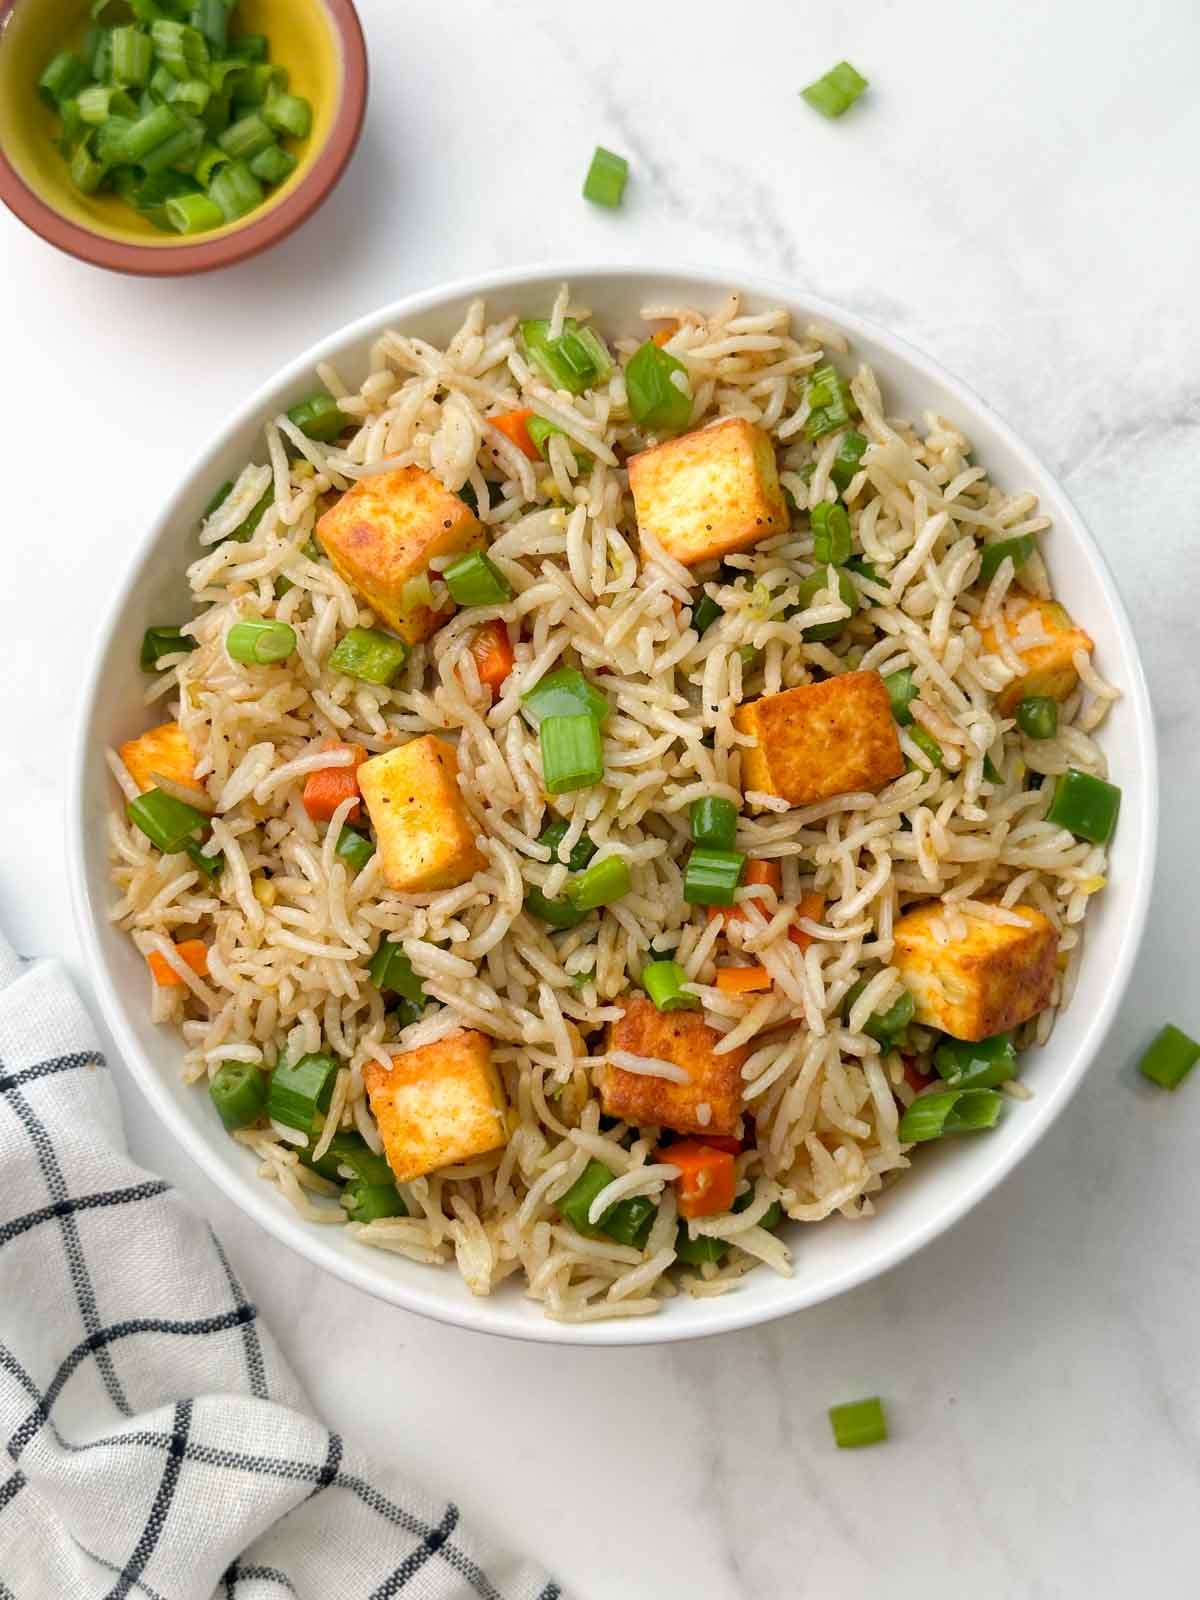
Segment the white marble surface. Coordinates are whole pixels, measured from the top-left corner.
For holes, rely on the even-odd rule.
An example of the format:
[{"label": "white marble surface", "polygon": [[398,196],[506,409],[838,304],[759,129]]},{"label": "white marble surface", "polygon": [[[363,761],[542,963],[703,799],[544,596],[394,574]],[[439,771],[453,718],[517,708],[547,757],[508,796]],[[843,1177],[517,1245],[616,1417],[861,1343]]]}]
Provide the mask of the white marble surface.
[{"label": "white marble surface", "polygon": [[[388,299],[448,277],[546,256],[696,262],[772,272],[874,317],[929,349],[991,400],[1063,476],[1114,566],[1141,639],[1159,718],[1164,778],[1162,865],[1147,941],[1119,1023],[1068,1114],[1016,1174],[960,1227],[879,1283],[770,1328],[681,1348],[563,1351],[491,1341],[426,1324],[325,1279],[262,1236],[188,1163],[125,1084],[132,1143],[144,1162],[176,1180],[216,1224],[327,1418],[551,1563],[573,1593],[596,1600],[864,1599],[879,1592],[922,1600],[1194,1593],[1200,1447],[1197,1081],[1175,1099],[1149,1091],[1130,1071],[1139,1046],[1166,1016],[1200,1033],[1192,938],[1198,870],[1185,851],[1200,783],[1196,613],[1200,325],[1193,295],[1200,245],[1193,170],[1200,137],[1200,12],[1187,0],[1144,0],[1135,8],[1091,1],[861,0],[853,9],[801,0],[759,0],[752,6],[546,0],[361,0],[375,76],[367,133],[349,175],[321,215],[272,255],[215,277],[154,284],[108,276],[61,257],[0,215],[5,669],[0,678],[0,921],[27,953],[77,952],[57,835],[80,668],[98,610],[153,509],[230,405],[316,336]],[[830,1402],[879,1391],[888,1398],[894,1437],[886,1449],[836,1454],[823,1413]],[[869,97],[839,124],[823,123],[796,98],[798,86],[844,55],[874,80]],[[630,155],[634,176],[620,214],[592,211],[576,195],[596,140]]]}]

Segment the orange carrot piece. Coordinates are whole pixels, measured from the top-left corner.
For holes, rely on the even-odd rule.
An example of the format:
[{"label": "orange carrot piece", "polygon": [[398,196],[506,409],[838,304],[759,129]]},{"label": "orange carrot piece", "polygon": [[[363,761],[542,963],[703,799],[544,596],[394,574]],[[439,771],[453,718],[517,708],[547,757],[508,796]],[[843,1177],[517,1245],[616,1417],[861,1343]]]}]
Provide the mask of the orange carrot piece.
[{"label": "orange carrot piece", "polygon": [[[778,896],[782,879],[781,867],[778,861],[752,858],[746,862],[740,886],[766,885],[772,888]],[[738,906],[728,908],[710,907],[708,912],[709,920],[719,916],[725,925],[734,920],[745,920],[746,913]],[[759,901],[759,908],[763,910],[763,902]]]},{"label": "orange carrot piece", "polygon": [[673,323],[668,326],[657,331],[652,337],[652,342],[659,347],[663,347],[678,330],[679,323]]},{"label": "orange carrot piece", "polygon": [[534,414],[532,408],[520,408],[510,412],[488,418],[489,422],[507,436],[522,452],[528,458],[535,461],[541,460],[540,452],[534,444],[527,430],[528,419]]},{"label": "orange carrot piece", "polygon": [[[825,900],[822,894],[810,891],[802,894],[796,908],[798,915],[813,921],[820,921],[825,912]],[[788,928],[788,938],[802,951],[806,950],[814,941],[812,936],[794,924]]]},{"label": "orange carrot piece", "polygon": [[357,771],[366,753],[361,747],[352,744],[344,745],[329,740],[329,750],[351,750],[355,759],[351,766],[323,768],[308,774],[302,796],[302,803],[310,818],[315,821],[329,821],[343,800],[354,798],[355,802],[347,814],[346,821],[353,823],[360,818],[362,810]]},{"label": "orange carrot piece", "polygon": [[700,1139],[684,1139],[666,1147],[659,1158],[680,1168],[682,1173],[676,1182],[679,1214],[687,1220],[727,1212],[734,1202],[736,1183],[735,1158],[730,1152],[707,1145]]},{"label": "orange carrot piece", "polygon": [[514,653],[507,627],[503,621],[496,619],[479,628],[469,646],[481,682],[490,689],[494,703],[513,667]]},{"label": "orange carrot piece", "polygon": [[728,966],[719,968],[716,975],[716,987],[724,993],[733,995],[757,992],[768,990],[772,987],[772,979],[766,968],[760,965],[752,966]]},{"label": "orange carrot piece", "polygon": [[[207,976],[207,947],[201,939],[183,940],[175,946],[177,953],[190,968],[200,977]],[[150,951],[146,958],[155,982],[162,987],[183,987],[184,980],[158,951]]]}]

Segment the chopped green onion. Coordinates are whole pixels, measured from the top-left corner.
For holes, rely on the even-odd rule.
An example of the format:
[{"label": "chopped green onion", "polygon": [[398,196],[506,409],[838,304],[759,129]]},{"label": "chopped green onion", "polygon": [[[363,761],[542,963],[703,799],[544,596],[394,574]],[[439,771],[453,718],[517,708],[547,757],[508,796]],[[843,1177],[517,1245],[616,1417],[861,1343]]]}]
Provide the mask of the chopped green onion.
[{"label": "chopped green onion", "polygon": [[659,1012],[668,1012],[699,1007],[699,1000],[695,995],[685,992],[681,986],[689,980],[683,967],[673,959],[652,961],[642,971],[641,984]]},{"label": "chopped green onion", "polygon": [[685,380],[682,386],[675,381],[676,374],[687,376],[685,364],[649,339],[639,347],[626,366],[625,381],[630,414],[637,425],[656,433],[676,433],[686,428],[691,418],[692,402],[690,387]]},{"label": "chopped green onion", "polygon": [[1117,786],[1073,768],[1069,768],[1057,778],[1051,803],[1046,814],[1046,820],[1067,829],[1078,837],[1100,844],[1108,843],[1114,831],[1120,806],[1121,792]]},{"label": "chopped green onion", "polygon": [[185,119],[184,125],[177,134],[156,146],[142,158],[141,165],[149,180],[156,175],[183,177],[185,188],[175,192],[189,192],[192,185],[186,175],[186,170],[194,160],[204,142],[204,126],[193,119]]},{"label": "chopped green onion", "polygon": [[583,187],[583,196],[593,202],[611,209],[620,206],[628,174],[628,163],[626,159],[602,147],[597,145]]},{"label": "chopped green onion", "polygon": [[982,765],[983,778],[987,781],[994,784],[1000,784],[1004,781],[1002,775],[989,755],[985,753]]},{"label": "chopped green onion", "polygon": [[209,819],[205,814],[156,787],[128,801],[126,809],[129,819],[166,855],[180,852],[189,840],[195,840],[209,825]]},{"label": "chopped green onion", "polygon": [[190,19],[192,24],[203,36],[211,48],[220,51],[226,48],[230,8],[229,0],[193,0]]},{"label": "chopped green onion", "polygon": [[473,550],[459,557],[443,570],[442,576],[455,603],[460,606],[498,605],[512,598],[513,591],[507,579],[483,550]]},{"label": "chopped green onion", "polygon": [[526,891],[524,899],[525,911],[559,929],[570,929],[582,922],[587,914],[564,898],[550,898],[544,895],[540,889],[531,886]]},{"label": "chopped green onion", "polygon": [[142,163],[155,150],[173,141],[177,135],[184,131],[184,125],[179,115],[170,106],[159,104],[120,134],[119,154],[122,161],[128,163]]},{"label": "chopped green onion", "polygon": [[101,71],[97,71],[97,64],[102,47],[110,37],[109,31],[99,26],[90,26],[87,31],[80,53],[87,71],[95,81],[100,81],[105,74]]},{"label": "chopped green onion", "polygon": [[909,726],[912,722],[912,715],[909,706],[920,692],[913,680],[912,668],[904,668],[887,675],[882,679],[888,691],[893,717],[900,726]]},{"label": "chopped green onion", "polygon": [[593,716],[585,714],[543,716],[539,728],[544,787],[550,794],[560,794],[591,786],[602,779],[604,772],[602,745],[599,724]]},{"label": "chopped green onion", "polygon": [[234,485],[232,480],[225,480],[213,495],[201,515],[201,521],[207,521],[224,503],[232,492]]},{"label": "chopped green onion", "polygon": [[814,109],[827,118],[838,118],[849,108],[868,86],[868,81],[848,62],[842,61],[801,91],[801,95]]},{"label": "chopped green onion", "polygon": [[121,89],[106,85],[95,84],[88,87],[79,94],[76,104],[80,121],[87,126],[99,127],[112,116],[120,116],[133,120],[137,114],[136,103]]},{"label": "chopped green onion", "polygon": [[208,67],[210,57],[207,43],[202,34],[194,28],[175,20],[160,18],[150,23],[150,36],[157,58],[173,75],[181,80],[201,75]]},{"label": "chopped green onion", "polygon": [[390,685],[407,660],[410,652],[406,642],[379,629],[352,627],[341,639],[330,655],[327,663],[331,669],[349,677],[379,685]]},{"label": "chopped green onion", "polygon": [[251,510],[241,524],[226,537],[235,542],[246,543],[252,538],[268,508],[274,503],[274,489],[271,485],[264,492],[260,499]]},{"label": "chopped green onion", "polygon": [[414,972],[411,962],[404,952],[401,943],[385,937],[381,940],[369,967],[370,982],[381,992],[393,993],[415,1003],[424,1005],[426,997],[421,978]]},{"label": "chopped green onion", "polygon": [[692,839],[695,844],[722,850],[732,850],[735,842],[737,823],[737,809],[733,802],[724,797],[706,796],[693,802],[689,814]]},{"label": "chopped green onion", "polygon": [[591,1223],[588,1216],[593,1201],[616,1176],[605,1164],[591,1159],[576,1181],[557,1202],[559,1212],[579,1234],[592,1239],[603,1234],[639,1249],[643,1248],[657,1208],[647,1197],[634,1197],[618,1202],[606,1209],[596,1224]]},{"label": "chopped green onion", "polygon": [[72,183],[82,193],[87,194],[94,193],[99,187],[106,173],[106,167],[92,156],[87,141],[79,145],[72,157],[69,170]]},{"label": "chopped green onion", "polygon": [[326,392],[321,391],[290,407],[287,412],[288,419],[307,437],[320,442],[331,442],[337,439],[347,426],[348,418],[340,408],[335,398]]},{"label": "chopped green onion", "polygon": [[210,1096],[226,1129],[233,1130],[247,1126],[258,1120],[267,1101],[268,1085],[267,1075],[255,1063],[238,1061],[224,1061],[208,1083]]},{"label": "chopped green onion", "polygon": [[269,42],[266,36],[261,34],[243,34],[229,41],[228,48],[230,54],[244,61],[265,62],[269,55]]},{"label": "chopped green onion", "polygon": [[283,661],[292,655],[296,648],[296,637],[294,629],[286,623],[276,620],[240,621],[231,626],[226,636],[226,651],[233,660],[249,665],[267,665]]},{"label": "chopped green onion", "polygon": [[608,698],[575,668],[560,668],[541,679],[521,696],[523,713],[530,725],[536,728],[544,717],[588,715],[602,725],[609,713],[610,708]]},{"label": "chopped green onion", "polygon": [[204,194],[191,194],[171,198],[166,203],[166,217],[176,231],[182,234],[196,233],[221,225],[224,219],[219,207]]},{"label": "chopped green onion", "polygon": [[857,574],[868,581],[877,583],[881,581],[880,576],[874,564],[859,555],[846,563],[846,571]]},{"label": "chopped green onion", "polygon": [[312,109],[308,99],[290,94],[281,93],[270,96],[265,103],[262,115],[269,127],[279,134],[299,139],[306,138],[311,131],[312,121]]},{"label": "chopped green onion", "polygon": [[369,838],[347,825],[343,825],[335,849],[336,855],[345,862],[357,873],[363,869],[375,853],[375,846]]},{"label": "chopped green onion", "polygon": [[1017,1077],[1017,1055],[1011,1033],[1001,1033],[976,1042],[945,1039],[934,1052],[933,1061],[939,1076],[953,1088],[972,1089],[995,1088]]},{"label": "chopped green onion", "polygon": [[[538,842],[550,848],[553,861],[561,861],[559,848],[570,827],[566,820],[557,818],[549,822],[538,836]],[[595,854],[597,847],[585,831],[574,844],[567,862],[570,871],[579,872],[586,868]]]},{"label": "chopped green onion", "polygon": [[272,145],[262,151],[250,161],[250,169],[252,174],[261,181],[273,187],[283,183],[298,166],[297,158],[277,145]]},{"label": "chopped green onion", "polygon": [[915,1001],[911,992],[905,991],[885,1011],[872,1014],[867,1020],[863,1031],[886,1047],[891,1045],[904,1031],[915,1014]]},{"label": "chopped green onion", "polygon": [[617,1202],[606,1211],[601,1220],[603,1231],[618,1243],[640,1250],[644,1248],[658,1210],[656,1203],[647,1196],[633,1196]]},{"label": "chopped green onion", "polygon": [[703,1235],[691,1237],[686,1223],[681,1221],[678,1226],[675,1243],[676,1259],[685,1265],[698,1266],[710,1263],[719,1263],[728,1251],[728,1243],[724,1240]]},{"label": "chopped green onion", "polygon": [[568,883],[565,892],[567,899],[578,911],[587,912],[612,903],[630,892],[632,885],[631,872],[627,861],[621,857],[608,857],[587,867],[585,871]]},{"label": "chopped green onion", "polygon": [[1056,734],[1058,726],[1058,702],[1052,698],[1045,696],[1029,696],[1022,699],[1016,707],[1015,717],[1018,727],[1029,739],[1042,740],[1053,738]]},{"label": "chopped green onion", "polygon": [[408,1216],[408,1210],[394,1183],[388,1182],[383,1184],[371,1185],[356,1183],[347,1185],[341,1197],[341,1204],[346,1211],[349,1220],[358,1223],[366,1223],[384,1218]]},{"label": "chopped green onion", "polygon": [[209,196],[219,206],[226,221],[233,221],[250,212],[263,202],[264,192],[261,184],[244,161],[231,159],[228,164],[217,171],[209,186]]},{"label": "chopped green onion", "polygon": [[240,106],[263,106],[272,96],[285,92],[287,85],[287,72],[283,67],[263,63],[246,63],[230,80],[234,101]]},{"label": "chopped green onion", "polygon": [[881,1401],[877,1396],[866,1399],[831,1407],[828,1413],[837,1447],[843,1449],[861,1447],[888,1440],[888,1430]]},{"label": "chopped green onion", "polygon": [[575,992],[580,992],[595,979],[595,967],[576,973],[572,979],[572,987]]},{"label": "chopped green onion", "polygon": [[1015,569],[1019,569],[1033,554],[1035,547],[1035,536],[1027,534],[983,544],[980,549],[981,564],[979,580],[989,584],[1005,557],[1011,558]]},{"label": "chopped green onion", "polygon": [[544,319],[527,320],[520,324],[521,340],[528,358],[553,387],[564,389],[573,394],[580,394],[597,382],[607,379],[612,372],[612,361],[606,346],[593,329],[567,317],[560,338],[552,340],[549,336],[549,322]]},{"label": "chopped green onion", "polygon": [[944,764],[944,753],[940,744],[923,726],[914,722],[909,731],[909,736],[930,762],[935,769],[941,769]]},{"label": "chopped green onion", "polygon": [[[334,1182],[352,1181],[373,1186],[395,1181],[386,1157],[374,1153],[357,1132],[339,1131],[334,1134],[326,1151],[314,1161],[307,1151],[301,1153],[301,1161],[308,1167]],[[347,1170],[354,1176],[350,1180],[346,1176]]]},{"label": "chopped green onion", "polygon": [[[126,117],[111,116],[94,133],[92,146],[96,159],[105,167],[124,166],[127,160],[126,140],[135,123]],[[115,180],[118,191],[125,199],[130,178],[137,185],[141,175],[131,167],[128,175],[118,174]],[[137,204],[139,209],[145,209],[139,198],[127,202]],[[124,185],[119,181],[122,176],[127,176]]]},{"label": "chopped green onion", "polygon": [[996,1089],[953,1089],[922,1094],[913,1101],[901,1117],[897,1136],[902,1143],[910,1143],[930,1141],[951,1133],[978,1131],[992,1127],[999,1117],[1003,1097]]},{"label": "chopped green onion", "polygon": [[212,881],[216,880],[224,870],[225,858],[221,851],[211,854],[207,853],[200,843],[193,839],[185,843],[184,852],[196,867]]},{"label": "chopped green onion", "polygon": [[848,430],[841,439],[830,472],[831,479],[839,491],[844,493],[859,469],[862,457],[869,442],[865,436],[856,430]]},{"label": "chopped green onion", "polygon": [[138,654],[138,663],[143,672],[155,672],[163,656],[177,656],[185,651],[195,650],[195,639],[188,637],[181,628],[163,624],[163,627],[148,627],[142,636],[142,647]]},{"label": "chopped green onion", "polygon": [[87,82],[88,70],[85,63],[74,51],[64,50],[57,53],[48,64],[38,80],[37,87],[43,99],[53,108],[57,102],[75,95]]},{"label": "chopped green onion", "polygon": [[723,609],[718,602],[705,592],[698,599],[692,609],[692,625],[701,636],[723,613]]},{"label": "chopped green onion", "polygon": [[338,1067],[334,1057],[326,1053],[311,1053],[303,1056],[292,1066],[283,1057],[278,1061],[271,1075],[267,1098],[267,1114],[271,1120],[311,1135],[316,1131],[319,1114],[328,1110]]},{"label": "chopped green onion", "polygon": [[207,81],[200,79],[175,80],[170,74],[164,74],[168,85],[161,96],[165,101],[194,116],[202,116],[212,97],[212,90]]},{"label": "chopped green onion", "polygon": [[1148,1079],[1163,1088],[1173,1090],[1178,1087],[1200,1058],[1200,1044],[1169,1023],[1160,1032],[1139,1062],[1139,1071]]},{"label": "chopped green onion", "polygon": [[746,855],[735,851],[697,846],[693,848],[685,866],[683,891],[685,902],[694,905],[731,906],[745,865]]},{"label": "chopped green onion", "polygon": [[849,386],[832,364],[825,364],[814,371],[804,386],[804,396],[809,406],[809,413],[804,424],[805,437],[812,440],[843,428],[858,415],[858,408],[852,397]]},{"label": "chopped green onion", "polygon": [[852,547],[851,529],[848,514],[843,506],[836,502],[822,501],[812,507],[810,515],[814,538],[814,560],[826,566],[832,563],[840,567],[850,558]]},{"label": "chopped green onion", "polygon": [[[820,568],[801,581],[798,587],[796,611],[806,610],[815,603],[819,594],[829,590],[828,568]],[[810,626],[804,629],[801,636],[805,642],[816,642],[833,638],[843,631],[848,624],[849,618]],[[848,574],[843,569],[837,568],[838,598],[855,614],[862,603],[859,592]]]},{"label": "chopped green onion", "polygon": [[247,161],[275,144],[275,137],[263,117],[255,113],[249,113],[229,126],[219,137],[218,144],[232,159]]},{"label": "chopped green onion", "polygon": [[[526,423],[526,431],[531,441],[543,460],[548,460],[547,442],[550,437],[555,434],[567,437],[564,430],[544,417],[535,414],[529,417]],[[585,464],[586,458],[580,447],[571,440],[577,466]]]}]

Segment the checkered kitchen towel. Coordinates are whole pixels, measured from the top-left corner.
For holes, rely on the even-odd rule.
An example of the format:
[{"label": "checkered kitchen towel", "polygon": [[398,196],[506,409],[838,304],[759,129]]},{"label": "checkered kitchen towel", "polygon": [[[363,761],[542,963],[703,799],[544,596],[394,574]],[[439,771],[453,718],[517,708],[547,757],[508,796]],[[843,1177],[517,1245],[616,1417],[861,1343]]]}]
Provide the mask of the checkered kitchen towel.
[{"label": "checkered kitchen towel", "polygon": [[95,1600],[140,1595],[152,1600],[389,1600],[558,1600],[560,1588],[530,1566],[485,1547],[464,1528],[454,1504],[438,1504],[359,1459],[316,1419],[212,1233],[162,1181],[133,1166],[125,1150],[117,1099],[85,1012],[57,963],[22,963],[0,937],[0,1438],[0,1600]]}]

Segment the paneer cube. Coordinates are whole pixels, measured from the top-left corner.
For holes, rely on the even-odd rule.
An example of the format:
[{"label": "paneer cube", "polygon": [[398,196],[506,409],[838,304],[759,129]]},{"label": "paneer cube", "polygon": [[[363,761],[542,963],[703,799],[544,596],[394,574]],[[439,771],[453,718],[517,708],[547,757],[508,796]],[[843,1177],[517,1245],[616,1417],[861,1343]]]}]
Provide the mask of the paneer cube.
[{"label": "paneer cube", "polygon": [[491,1039],[478,1031],[460,1030],[428,1045],[393,1056],[390,1069],[375,1061],[364,1064],[363,1079],[389,1164],[397,1180],[406,1182],[443,1167],[464,1162],[505,1145],[508,1135],[506,1093],[491,1058]]},{"label": "paneer cube", "polygon": [[448,491],[434,475],[414,465],[362,479],[321,516],[315,532],[336,571],[396,633],[412,644],[429,636],[449,613],[438,613],[416,600],[406,587],[427,574],[431,558],[462,553],[485,544],[484,529],[468,505],[458,496]]},{"label": "paneer cube", "polygon": [[1058,935],[1052,923],[1037,908],[1022,904],[1011,908],[1029,924],[1023,928],[968,916],[966,936],[940,944],[933,927],[946,909],[940,901],[929,901],[906,912],[895,924],[893,962],[916,1003],[915,1021],[971,1043],[1008,1030],[1033,1017],[1049,1003],[1055,978]]},{"label": "paneer cube", "polygon": [[750,547],[760,540],[788,529],[788,511],[778,479],[772,442],[762,429],[742,418],[735,417],[660,444],[629,458],[628,471],[639,528],[649,531],[674,559],[690,566]]},{"label": "paneer cube", "polygon": [[140,790],[144,792],[157,786],[157,775],[199,791],[202,787],[194,777],[194,762],[190,747],[178,723],[171,720],[120,746],[120,758]]},{"label": "paneer cube", "polygon": [[[997,697],[998,708],[1003,716],[1012,716],[1020,699],[1032,696],[1045,696],[1061,702],[1071,694],[1079,681],[1073,659],[1076,651],[1092,652],[1094,642],[1085,631],[1077,627],[1061,604],[1023,595],[1015,595],[1008,598],[1002,611],[1010,641],[1025,666],[1024,673],[1006,685]],[[996,628],[990,624],[979,630],[984,651],[996,652],[998,648]],[[1046,641],[1023,651],[1021,647],[1022,632],[1046,637]]]},{"label": "paneer cube", "polygon": [[686,1083],[609,1064],[602,1070],[601,1099],[604,1114],[640,1125],[666,1127],[683,1133],[733,1135],[737,1130],[741,1109],[741,1069],[748,1054],[745,1047],[715,1055],[722,1036],[705,1023],[699,1011],[685,1010],[661,1014],[648,998],[636,994],[627,1000],[621,1019],[608,1025],[607,1050],[674,1064],[689,1075]]},{"label": "paneer cube", "polygon": [[806,805],[844,793],[877,789],[903,773],[904,763],[887,689],[877,671],[854,671],[771,695],[739,706],[732,719],[738,731],[756,736],[757,745],[742,751],[743,788],[778,796],[794,806]]},{"label": "paneer cube", "polygon": [[357,768],[358,784],[375,832],[385,880],[394,891],[419,893],[455,887],[471,878],[487,861],[478,848],[475,829],[458,785],[458,761],[456,747],[430,733],[370,759]]}]

